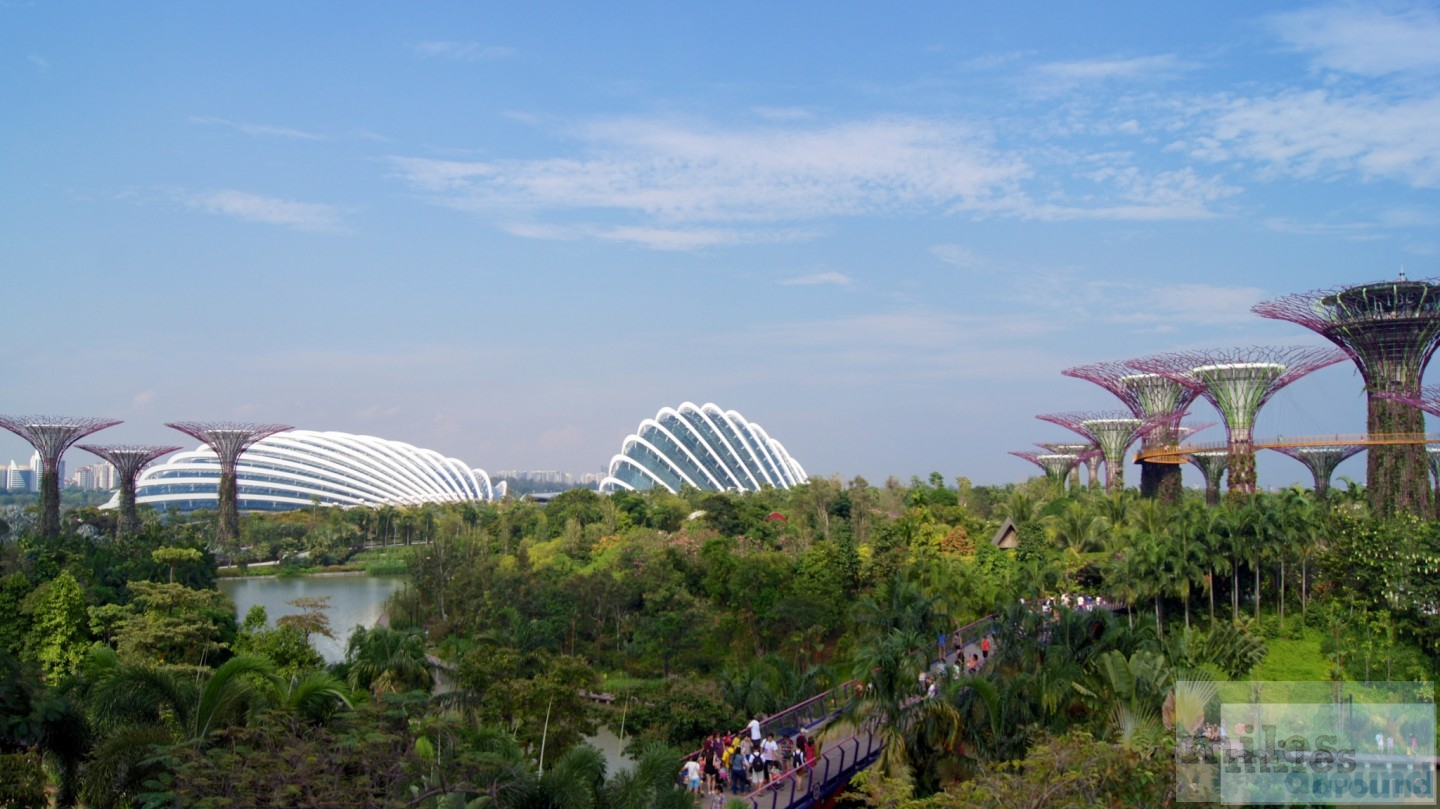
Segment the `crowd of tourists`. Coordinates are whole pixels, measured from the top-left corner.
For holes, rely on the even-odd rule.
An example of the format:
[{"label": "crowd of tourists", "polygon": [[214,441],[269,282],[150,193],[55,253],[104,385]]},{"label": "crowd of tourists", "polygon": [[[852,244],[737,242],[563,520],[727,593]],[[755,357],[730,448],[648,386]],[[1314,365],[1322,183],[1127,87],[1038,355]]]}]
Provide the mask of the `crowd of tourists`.
[{"label": "crowd of tourists", "polygon": [[793,771],[803,774],[813,768],[818,754],[817,742],[802,731],[793,736],[763,731],[760,718],[755,717],[739,732],[712,734],[705,739],[699,752],[686,759],[681,771],[681,778],[687,789],[697,796],[709,796],[713,809],[723,808],[725,791],[740,796],[755,791]]}]

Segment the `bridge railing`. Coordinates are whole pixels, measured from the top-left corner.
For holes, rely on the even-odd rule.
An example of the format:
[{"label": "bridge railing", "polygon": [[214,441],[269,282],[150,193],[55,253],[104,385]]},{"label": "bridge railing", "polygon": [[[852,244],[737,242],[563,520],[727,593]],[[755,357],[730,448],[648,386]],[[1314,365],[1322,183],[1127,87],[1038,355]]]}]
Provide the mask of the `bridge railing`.
[{"label": "bridge railing", "polygon": [[803,809],[827,795],[857,772],[868,766],[878,757],[883,744],[879,734],[861,731],[848,737],[827,743],[824,751],[818,755],[813,766],[805,765],[788,770],[743,798],[754,809]]},{"label": "bridge railing", "polygon": [[[1440,434],[1412,433],[1371,433],[1367,434],[1338,434],[1299,436],[1280,435],[1268,438],[1254,438],[1251,442],[1255,449],[1363,445],[1420,444],[1440,443]],[[1135,454],[1135,462],[1183,463],[1183,456],[1199,452],[1224,451],[1230,446],[1227,441],[1177,445],[1163,445],[1143,449]]]}]

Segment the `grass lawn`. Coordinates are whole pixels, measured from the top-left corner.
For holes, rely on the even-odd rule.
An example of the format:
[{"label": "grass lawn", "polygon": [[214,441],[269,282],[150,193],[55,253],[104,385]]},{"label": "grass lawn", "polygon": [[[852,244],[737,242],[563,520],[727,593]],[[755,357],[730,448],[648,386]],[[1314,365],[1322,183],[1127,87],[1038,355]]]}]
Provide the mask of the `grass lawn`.
[{"label": "grass lawn", "polygon": [[1321,652],[1321,631],[1307,628],[1303,638],[1296,640],[1281,638],[1267,639],[1268,653],[1264,661],[1251,672],[1251,678],[1257,680],[1282,681],[1329,681],[1334,660]]}]

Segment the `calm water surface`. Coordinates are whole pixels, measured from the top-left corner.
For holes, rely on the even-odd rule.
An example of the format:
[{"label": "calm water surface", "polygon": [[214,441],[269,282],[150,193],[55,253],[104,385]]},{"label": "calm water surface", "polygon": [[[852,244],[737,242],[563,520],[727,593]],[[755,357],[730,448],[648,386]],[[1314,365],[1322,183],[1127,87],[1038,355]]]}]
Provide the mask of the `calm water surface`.
[{"label": "calm water surface", "polygon": [[408,584],[408,576],[328,575],[324,576],[268,577],[253,577],[217,580],[219,589],[229,595],[236,605],[238,620],[242,621],[250,608],[257,603],[265,608],[272,626],[279,617],[302,612],[285,602],[299,598],[330,598],[330,606],[327,613],[335,640],[320,636],[312,637],[313,644],[326,661],[333,663],[343,660],[345,646],[355,626],[373,627],[381,616],[385,602],[391,594]]}]

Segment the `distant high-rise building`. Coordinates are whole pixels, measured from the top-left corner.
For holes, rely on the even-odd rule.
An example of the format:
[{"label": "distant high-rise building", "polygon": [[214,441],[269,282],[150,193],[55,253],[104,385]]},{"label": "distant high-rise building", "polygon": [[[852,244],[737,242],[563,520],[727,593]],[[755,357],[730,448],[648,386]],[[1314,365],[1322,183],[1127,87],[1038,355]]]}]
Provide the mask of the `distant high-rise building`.
[{"label": "distant high-rise building", "polygon": [[5,474],[5,488],[8,493],[16,493],[29,491],[28,470],[20,467],[16,461],[12,460]]}]

